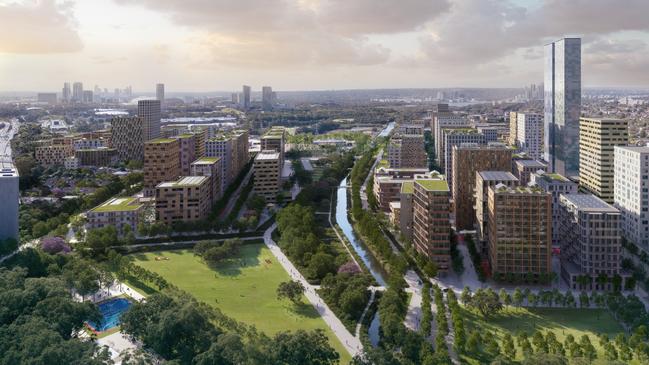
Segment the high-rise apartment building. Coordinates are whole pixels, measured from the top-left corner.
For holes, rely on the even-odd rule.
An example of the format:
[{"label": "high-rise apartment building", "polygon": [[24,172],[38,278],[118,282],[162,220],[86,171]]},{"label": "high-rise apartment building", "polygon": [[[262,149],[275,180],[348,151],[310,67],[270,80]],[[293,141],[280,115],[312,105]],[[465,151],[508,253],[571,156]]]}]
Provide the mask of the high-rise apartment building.
[{"label": "high-rise apartment building", "polygon": [[203,220],[207,218],[211,207],[209,178],[205,176],[186,176],[174,181],[168,181],[159,183],[155,189],[155,198],[156,220],[166,224],[172,224],[176,222],[186,222]]},{"label": "high-rise apartment building", "polygon": [[144,159],[144,130],[142,117],[115,117],[111,119],[111,142],[113,146],[117,151],[118,160],[123,162],[134,161],[142,162]]},{"label": "high-rise apartment building", "polygon": [[444,141],[443,143],[444,149],[443,156],[441,156],[439,165],[444,171],[446,177],[449,183],[449,188],[453,191],[453,173],[452,169],[453,163],[453,154],[452,156],[453,147],[458,145],[465,144],[481,145],[485,144],[485,139],[483,134],[479,133],[476,129],[469,128],[467,129],[445,129],[443,132],[443,137]]},{"label": "high-rise apartment building", "polygon": [[546,45],[544,50],[545,56],[544,86],[545,90],[544,101],[544,159],[549,165],[549,171],[569,177],[577,176],[579,168],[579,119],[581,111],[581,38],[565,38]]},{"label": "high-rise apartment building", "polygon": [[476,223],[477,221],[476,231],[478,239],[482,242],[487,241],[488,235],[488,195],[489,187],[498,185],[499,184],[509,187],[513,187],[519,185],[519,180],[512,173],[503,171],[481,171],[476,173],[475,198],[476,202],[475,206],[476,214]]},{"label": "high-rise apartment building", "polygon": [[144,142],[161,137],[160,136],[161,107],[161,102],[158,100],[140,100],[138,103],[138,116],[143,120],[143,131],[144,135],[143,138]]},{"label": "high-rise apartment building", "polygon": [[19,240],[19,200],[20,196],[19,189],[19,177],[18,170],[12,164],[4,162],[0,164],[0,200],[2,203],[2,209],[0,209],[0,240],[11,239]]},{"label": "high-rise apartment building", "polygon": [[649,254],[649,147],[627,147],[615,146],[614,151],[614,205],[622,214],[622,235],[628,241],[633,243]]},{"label": "high-rise apartment building", "polygon": [[262,104],[263,110],[267,111],[272,109],[273,105],[273,94],[272,87],[268,86],[263,86],[262,89]]},{"label": "high-rise apartment building", "polygon": [[211,206],[222,196],[221,185],[222,181],[221,176],[221,158],[217,157],[202,157],[193,162],[192,161],[190,176],[204,176],[209,177],[210,195]]},{"label": "high-rise apartment building", "polygon": [[399,228],[400,232],[408,242],[412,242],[413,238],[413,210],[414,180],[411,180],[405,181],[401,184],[400,196],[399,201],[400,205],[399,224]]},{"label": "high-rise apartment building", "polygon": [[509,114],[509,119],[510,129],[508,142],[510,146],[516,147],[517,143],[518,121],[518,112],[514,111],[510,111]]},{"label": "high-rise apartment building", "polygon": [[78,103],[82,102],[83,98],[83,84],[80,82],[74,82],[73,84],[72,97],[72,101]]},{"label": "high-rise apartment building", "polygon": [[161,106],[164,102],[165,96],[165,85],[162,83],[158,83],[156,86],[156,100],[158,100],[161,104]]},{"label": "high-rise apartment building", "polygon": [[247,85],[243,85],[242,90],[242,105],[245,110],[249,109],[251,105],[251,87]]},{"label": "high-rise apartment building", "polygon": [[503,275],[532,275],[537,279],[548,279],[547,275],[551,272],[551,238],[552,234],[551,201],[551,195],[539,188],[518,186],[511,188],[501,184],[489,187],[488,198],[488,255],[492,272],[497,279]]},{"label": "high-rise apartment building", "polygon": [[[578,184],[559,174],[553,173],[532,173],[530,182],[552,195],[552,227],[557,227],[560,223],[560,206],[559,199],[562,194],[576,194],[578,191]],[[558,230],[554,229],[552,231],[552,240],[553,244],[558,245],[559,239],[558,234]]]},{"label": "high-rise apartment building", "polygon": [[439,112],[433,118],[432,133],[434,137],[435,151],[438,167],[444,168],[443,161],[445,152],[444,139],[444,129],[465,129],[470,127],[469,120],[464,116],[457,114],[452,114],[448,112]]},{"label": "high-rise apartment building", "polygon": [[205,157],[221,157],[221,176],[222,180],[221,185],[221,191],[225,191],[226,187],[240,174],[250,159],[249,153],[248,132],[241,130],[236,130],[230,133],[220,135],[216,137],[205,140]]},{"label": "high-rise apartment building", "polygon": [[[569,194],[560,196],[560,216],[559,225],[554,228],[558,233],[561,250],[561,276],[570,286],[574,290],[599,290],[612,289],[608,282],[602,285],[596,281],[597,277],[603,274],[610,278],[620,274],[620,266],[622,254],[620,223],[621,217],[620,211],[592,194]],[[591,278],[590,285],[580,284],[580,277],[585,275]]]},{"label": "high-rise apartment building", "polygon": [[180,142],[176,139],[161,139],[148,140],[144,145],[144,190],[145,196],[153,196],[157,185],[163,182],[176,180],[181,175],[180,162]]},{"label": "high-rise apartment building", "polygon": [[543,130],[544,132],[543,118],[543,114],[531,113],[526,112],[524,113],[517,113],[517,118],[516,147],[533,159],[538,160],[543,158]]},{"label": "high-rise apartment building", "polygon": [[425,168],[428,166],[427,155],[425,149],[423,133],[419,134],[403,134],[399,133],[390,138],[387,151],[389,167],[392,168]]},{"label": "high-rise apartment building", "polygon": [[476,174],[481,171],[509,171],[511,167],[512,151],[513,150],[503,144],[495,143],[488,145],[463,144],[453,147],[453,158],[452,173],[453,179],[452,188],[453,210],[455,214],[455,226],[458,231],[465,230],[475,230],[476,214],[474,206],[475,202],[475,197],[474,192],[476,181]]},{"label": "high-rise apartment building", "polygon": [[254,182],[253,189],[254,193],[264,198],[267,203],[274,203],[280,190],[281,167],[280,162],[280,153],[273,150],[268,150],[266,151],[262,151],[255,157],[254,164]]},{"label": "high-rise apartment building", "polygon": [[582,188],[596,195],[611,205],[614,201],[614,146],[627,146],[629,142],[628,127],[628,121],[619,119],[587,118],[581,117],[580,122],[580,132],[579,147],[580,151],[579,178],[579,183]]},{"label": "high-rise apartment building", "polygon": [[277,151],[280,155],[280,166],[283,166],[284,157],[285,151],[286,135],[286,131],[285,127],[281,126],[274,126],[269,129],[261,138],[261,151]]},{"label": "high-rise apartment building", "polygon": [[70,84],[69,82],[65,82],[63,87],[62,90],[62,102],[67,103],[71,101],[72,95]]},{"label": "high-rise apartment building", "polygon": [[449,191],[447,182],[442,179],[416,179],[414,183],[413,206],[413,243],[416,250],[434,262],[441,273],[448,272],[450,261],[450,243],[449,239],[451,227],[449,217]]},{"label": "high-rise apartment building", "polygon": [[179,141],[180,154],[179,156],[180,160],[180,164],[181,176],[190,176],[191,165],[199,156],[196,155],[196,146],[200,141],[196,134],[186,133],[173,137]]}]

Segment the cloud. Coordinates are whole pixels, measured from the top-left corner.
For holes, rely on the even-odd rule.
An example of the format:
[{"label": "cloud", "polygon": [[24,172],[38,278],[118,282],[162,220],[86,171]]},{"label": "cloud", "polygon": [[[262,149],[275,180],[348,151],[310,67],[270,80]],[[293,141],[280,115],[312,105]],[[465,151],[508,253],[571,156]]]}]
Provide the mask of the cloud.
[{"label": "cloud", "polygon": [[23,3],[0,4],[0,24],[2,24],[2,32],[0,32],[0,53],[63,53],[80,51],[83,47],[81,40],[76,31],[71,2],[57,3],[53,0],[36,0]]},{"label": "cloud", "polygon": [[224,65],[242,67],[293,68],[305,68],[326,65],[373,65],[387,62],[390,56],[390,49],[371,41],[368,36],[376,34],[388,34],[415,30],[449,9],[448,0],[403,0],[398,2],[391,0],[254,0],[250,1],[228,0],[115,0],[119,3],[126,5],[138,4],[165,14],[175,23],[195,30],[198,34],[193,41],[197,48],[193,54],[200,54],[205,57],[195,62],[203,67],[218,67]]}]

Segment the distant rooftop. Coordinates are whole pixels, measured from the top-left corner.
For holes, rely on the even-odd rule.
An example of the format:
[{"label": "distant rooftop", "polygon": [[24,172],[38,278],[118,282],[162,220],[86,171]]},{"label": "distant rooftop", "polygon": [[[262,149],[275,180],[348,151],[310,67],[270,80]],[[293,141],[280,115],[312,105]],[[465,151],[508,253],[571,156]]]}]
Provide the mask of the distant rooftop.
[{"label": "distant rooftop", "polygon": [[578,210],[593,212],[600,212],[615,213],[619,212],[619,210],[592,194],[561,194],[562,200],[566,200],[573,204]]},{"label": "distant rooftop", "polygon": [[142,206],[142,205],[138,203],[137,198],[127,197],[120,198],[113,198],[90,210],[93,212],[105,212],[128,211],[132,211],[136,210]]},{"label": "distant rooftop", "polygon": [[448,181],[444,180],[428,179],[418,179],[414,181],[425,189],[425,190],[430,191],[449,191]]},{"label": "distant rooftop", "polygon": [[165,182],[161,183],[156,187],[187,187],[198,186],[204,183],[209,178],[205,176],[183,176],[179,180],[170,182]]},{"label": "distant rooftop", "polygon": [[401,193],[408,194],[413,194],[414,192],[414,181],[404,181],[401,186]]},{"label": "distant rooftop", "polygon": [[539,161],[535,160],[516,160],[515,163],[524,167],[533,167],[546,168],[547,166],[543,163]]},{"label": "distant rooftop", "polygon": [[498,193],[517,194],[549,194],[539,187],[535,186],[518,186],[510,187],[503,184],[498,184],[489,188],[493,190]]},{"label": "distant rooftop", "polygon": [[511,172],[499,171],[481,171],[477,173],[482,177],[483,180],[488,181],[518,181],[518,177],[517,179]]},{"label": "distant rooftop", "polygon": [[279,160],[279,152],[275,152],[273,151],[271,152],[267,151],[263,151],[259,153],[258,153],[254,160]]},{"label": "distant rooftop", "polygon": [[549,182],[554,181],[562,182],[566,182],[570,181],[570,180],[563,176],[557,173],[545,173],[540,176]]},{"label": "distant rooftop", "polygon": [[171,143],[175,141],[175,139],[171,138],[159,138],[151,140],[150,140],[145,143],[149,143],[152,144],[163,143]]},{"label": "distant rooftop", "polygon": [[639,153],[649,153],[649,146],[615,146],[615,148],[618,148],[627,150]]},{"label": "distant rooftop", "polygon": [[212,164],[217,162],[222,158],[218,157],[202,157],[192,162],[192,164],[199,165],[208,164]]}]

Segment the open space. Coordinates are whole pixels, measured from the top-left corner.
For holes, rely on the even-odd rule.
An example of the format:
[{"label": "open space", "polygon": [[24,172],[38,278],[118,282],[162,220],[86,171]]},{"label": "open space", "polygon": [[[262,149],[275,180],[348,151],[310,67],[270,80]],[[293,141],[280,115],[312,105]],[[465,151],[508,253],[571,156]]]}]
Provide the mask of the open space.
[{"label": "open space", "polygon": [[[603,358],[604,354],[599,345],[597,337],[599,333],[606,333],[611,339],[624,330],[605,309],[591,309],[571,308],[567,309],[557,308],[526,308],[506,307],[501,313],[488,320],[476,313],[463,308],[463,312],[468,334],[472,329],[476,329],[483,335],[488,333],[494,334],[501,346],[504,333],[509,332],[515,339],[517,332],[526,331],[530,339],[536,330],[540,330],[544,334],[548,331],[553,331],[558,341],[563,343],[567,335],[572,334],[577,341],[584,334],[588,335],[592,343],[598,351],[598,358]],[[462,359],[465,363],[474,364],[480,364],[479,360],[462,355]],[[522,360],[522,350],[517,346],[517,358]]]},{"label": "open space", "polygon": [[236,257],[213,267],[208,266],[190,250],[161,251],[130,255],[135,263],[162,276],[171,283],[192,294],[199,300],[219,308],[227,315],[246,324],[253,325],[270,336],[282,331],[323,329],[329,338],[332,345],[341,355],[341,363],[349,363],[350,356],[312,306],[303,297],[303,304],[297,307],[286,301],[281,301],[276,298],[276,288],[282,282],[289,280],[289,276],[268,249],[262,244],[242,245],[241,251]]}]

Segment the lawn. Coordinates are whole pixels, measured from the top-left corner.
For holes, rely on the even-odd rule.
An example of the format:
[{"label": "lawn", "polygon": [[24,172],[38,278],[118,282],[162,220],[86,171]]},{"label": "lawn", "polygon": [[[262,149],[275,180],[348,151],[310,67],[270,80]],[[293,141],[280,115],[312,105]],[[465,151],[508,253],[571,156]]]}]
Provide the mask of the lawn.
[{"label": "lawn", "polygon": [[[463,315],[468,334],[472,329],[476,329],[483,335],[489,332],[497,337],[498,343],[502,346],[503,335],[508,332],[515,338],[518,331],[526,331],[531,340],[534,331],[539,330],[544,334],[548,331],[553,331],[558,341],[562,343],[568,334],[572,334],[578,342],[583,334],[588,335],[593,345],[598,351],[598,358],[603,358],[604,354],[599,345],[597,335],[604,332],[611,339],[624,330],[605,309],[553,308],[524,308],[506,307],[500,314],[488,320],[474,312],[463,309]],[[462,362],[470,364],[480,364],[479,360],[462,354]],[[522,351],[517,346],[517,358],[522,360]]]},{"label": "lawn", "polygon": [[313,307],[303,297],[303,304],[297,307],[284,300],[276,300],[276,289],[279,283],[290,280],[289,276],[268,249],[262,244],[243,245],[241,251],[236,258],[212,267],[207,265],[189,250],[161,251],[129,255],[136,264],[159,274],[179,288],[192,294],[199,300],[219,308],[227,315],[246,324],[254,325],[260,330],[270,335],[286,330],[306,330],[323,329],[329,338],[331,345],[341,354],[341,364],[347,364],[350,360],[350,356]]}]

